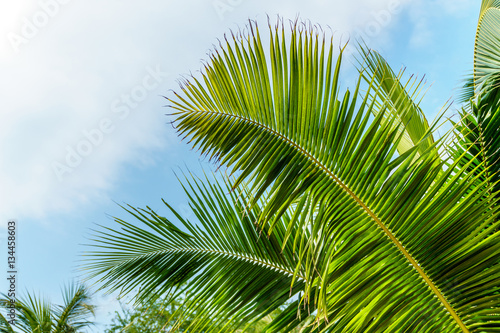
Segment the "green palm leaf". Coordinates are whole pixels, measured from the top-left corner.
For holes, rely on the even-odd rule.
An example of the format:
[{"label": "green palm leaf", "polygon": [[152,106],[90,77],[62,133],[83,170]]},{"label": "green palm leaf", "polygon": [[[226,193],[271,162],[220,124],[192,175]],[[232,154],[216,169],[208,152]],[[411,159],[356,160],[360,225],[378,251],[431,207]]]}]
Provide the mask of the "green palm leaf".
[{"label": "green palm leaf", "polygon": [[449,150],[454,157],[462,156],[459,167],[469,164],[469,168],[468,173],[482,174],[478,177],[478,182],[483,182],[488,185],[489,190],[486,199],[491,201],[496,205],[500,199],[499,193],[500,189],[500,136],[498,132],[500,125],[500,90],[495,89],[481,93],[475,100],[469,100],[469,107],[462,109],[459,113],[461,118],[459,123],[454,124],[456,141],[455,144],[450,146]]},{"label": "green palm leaf", "polygon": [[[52,332],[53,324],[52,319],[51,304],[40,297],[37,297],[28,293],[25,299],[16,300],[16,323],[15,327],[19,329],[21,332],[30,333],[48,333]],[[5,309],[7,309],[9,302],[4,294],[0,304]]]},{"label": "green palm leaf", "polygon": [[[29,293],[23,298],[17,299],[15,304],[16,318],[15,325],[10,326],[4,317],[0,316],[0,332],[12,333],[20,331],[26,333],[59,333],[80,332],[82,328],[90,327],[93,323],[87,319],[93,314],[93,307],[86,302],[89,300],[89,292],[83,285],[77,284],[71,284],[63,290],[64,305],[54,305],[40,297]],[[5,294],[0,301],[0,307],[8,311],[10,302]]]},{"label": "green palm leaf", "polygon": [[269,191],[258,223],[272,232],[284,214],[297,205],[289,225],[295,229],[286,231],[300,241],[303,230],[310,230],[309,240],[293,245],[299,259],[297,266],[306,282],[302,302],[317,307],[315,328],[335,332],[456,332],[483,331],[499,326],[498,265],[498,234],[490,231],[498,212],[489,200],[482,200],[491,189],[486,183],[476,184],[484,172],[466,173],[472,162],[457,170],[458,160],[442,173],[443,164],[436,153],[439,142],[430,145],[427,136],[399,156],[396,152],[404,132],[399,114],[386,109],[374,110],[376,102],[368,96],[380,96],[383,89],[374,76],[367,88],[366,97],[358,100],[361,78],[354,94],[347,91],[340,97],[339,76],[342,54],[335,56],[333,46],[313,28],[294,23],[288,39],[284,28],[270,28],[270,51],[266,57],[257,25],[250,22],[250,36],[235,35],[213,54],[200,81],[194,77],[182,85],[183,93],[172,100],[178,130],[205,154],[240,172],[237,184],[249,181],[256,200]]},{"label": "green palm leaf", "polygon": [[55,317],[57,318],[54,332],[56,333],[75,332],[83,328],[89,327],[94,324],[89,319],[90,316],[94,316],[94,306],[89,304],[90,294],[88,290],[84,285],[72,284],[67,286],[63,292],[63,298],[64,304],[59,306],[55,312]]},{"label": "green palm leaf", "polygon": [[15,332],[7,319],[1,314],[0,315],[0,332],[3,333],[15,333]]},{"label": "green palm leaf", "polygon": [[[169,220],[159,216],[151,209],[144,210],[131,208],[126,210],[143,225],[137,226],[120,219],[115,220],[122,226],[121,230],[106,229],[97,231],[92,244],[100,250],[88,252],[89,258],[83,268],[90,270],[90,277],[97,277],[103,288],[120,291],[124,294],[138,289],[137,300],[143,302],[169,293],[173,299],[186,293],[186,302],[176,315],[182,318],[190,318],[195,314],[196,319],[189,328],[195,331],[234,331],[237,327],[257,321],[283,305],[303,288],[304,284],[301,269],[296,270],[296,259],[292,249],[293,235],[288,245],[284,246],[285,229],[290,218],[284,217],[270,233],[267,227],[261,230],[254,225],[260,212],[257,205],[247,211],[248,195],[243,187],[236,191],[231,191],[231,185],[193,179],[185,183],[185,188],[190,200],[190,205],[200,224],[193,224],[181,217],[172,207],[165,203],[177,220],[188,231],[182,231]],[[289,316],[281,323],[283,327],[298,326],[301,321],[296,319],[298,307],[289,306],[286,312]],[[301,312],[314,311],[314,306]],[[298,279],[293,282],[294,273]]]},{"label": "green palm leaf", "polygon": [[500,77],[500,1],[496,0],[483,0],[482,2],[477,30],[474,54],[474,84],[476,93],[479,93],[479,91],[489,85],[498,86]]},{"label": "green palm leaf", "polygon": [[419,105],[423,87],[423,81],[411,78],[403,85],[401,81],[404,73],[403,69],[396,75],[385,59],[378,53],[360,44],[359,49],[362,56],[358,61],[361,67],[359,70],[362,74],[362,76],[369,85],[373,79],[379,84],[380,89],[372,90],[372,94],[371,99],[374,100],[376,106],[372,110],[375,115],[388,109],[399,118],[399,123],[404,124],[404,134],[398,144],[398,152],[401,154],[407,151],[414,146],[420,143],[420,153],[424,153],[434,142],[432,131],[426,118]]},{"label": "green palm leaf", "polygon": [[480,16],[477,30],[474,57],[474,68],[473,77],[467,81],[463,91],[465,106],[459,111],[460,121],[455,126],[456,143],[448,148],[453,156],[463,156],[459,168],[471,161],[470,165],[476,168],[476,173],[482,173],[481,181],[487,181],[490,189],[487,199],[497,203],[499,198],[496,194],[500,189],[499,182],[500,136],[497,131],[500,126],[500,92],[498,88],[500,71],[500,58],[499,54],[500,46],[500,1],[483,0],[480,12]]}]

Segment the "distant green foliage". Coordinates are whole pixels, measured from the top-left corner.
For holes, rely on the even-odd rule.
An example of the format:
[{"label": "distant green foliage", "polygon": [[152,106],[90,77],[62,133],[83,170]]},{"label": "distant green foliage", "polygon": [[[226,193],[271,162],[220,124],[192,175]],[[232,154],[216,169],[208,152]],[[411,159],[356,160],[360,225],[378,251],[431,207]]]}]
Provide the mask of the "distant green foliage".
[{"label": "distant green foliage", "polygon": [[[149,304],[145,304],[134,308],[121,303],[121,310],[116,312],[111,324],[106,328],[105,333],[116,333],[120,332],[141,333],[148,333],[169,332],[177,322],[178,316],[174,313],[182,304],[178,301],[174,300],[166,304],[163,298]],[[179,327],[179,332],[184,332],[186,327],[192,322],[186,319]]]},{"label": "distant green foliage", "polygon": [[[176,331],[177,332],[191,332],[187,329],[195,319],[195,314],[179,322],[180,316],[178,311],[182,306],[182,300],[172,300],[168,302],[163,299],[158,299],[155,301],[135,307],[120,303],[121,311],[115,311],[115,316],[112,320],[111,324],[105,329],[104,333],[155,333]],[[279,309],[272,314],[267,316],[259,321],[244,329],[241,329],[236,332],[257,333],[262,332],[265,328],[283,310]],[[298,332],[298,328],[289,332],[292,333]]]}]

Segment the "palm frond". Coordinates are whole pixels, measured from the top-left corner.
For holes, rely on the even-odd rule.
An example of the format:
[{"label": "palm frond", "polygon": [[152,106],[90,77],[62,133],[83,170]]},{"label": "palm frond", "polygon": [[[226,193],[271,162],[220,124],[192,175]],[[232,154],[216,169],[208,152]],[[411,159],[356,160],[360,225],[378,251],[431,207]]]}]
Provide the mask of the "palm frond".
[{"label": "palm frond", "polygon": [[76,331],[94,324],[88,319],[94,315],[94,305],[89,304],[90,294],[88,290],[84,285],[74,283],[67,286],[63,291],[63,297],[64,305],[57,306],[57,310],[55,314],[56,321],[54,333],[62,333],[70,331],[76,332]]},{"label": "palm frond", "polygon": [[0,332],[3,333],[15,333],[15,332],[7,319],[1,314],[0,315]]},{"label": "palm frond", "polygon": [[[28,293],[23,297],[16,300],[15,305],[16,318],[14,327],[10,326],[3,316],[0,316],[0,332],[6,332],[10,333],[17,332],[31,333],[76,332],[81,329],[91,326],[93,323],[86,319],[93,313],[93,307],[87,303],[89,296],[87,289],[81,285],[74,284],[67,287],[63,296],[66,305],[62,306],[54,305],[47,301],[43,298],[32,293]],[[2,294],[3,298],[0,301],[0,307],[9,312],[10,300],[6,295]]]},{"label": "palm frond", "polygon": [[[286,225],[290,219],[284,218],[271,232],[266,228],[260,229],[254,224],[260,213],[257,205],[247,211],[249,197],[244,187],[232,192],[232,186],[215,181],[201,181],[194,178],[185,182],[185,189],[190,199],[190,205],[200,224],[194,224],[183,218],[169,205],[165,203],[177,220],[187,231],[182,231],[171,221],[158,215],[151,209],[138,209],[130,207],[126,209],[142,226],[137,226],[120,219],[115,220],[122,226],[121,230],[109,229],[97,231],[92,244],[100,250],[88,252],[84,268],[90,271],[90,277],[97,277],[103,288],[119,290],[124,294],[138,289],[137,301],[146,301],[155,296],[171,295],[172,299],[181,294],[186,294],[186,302],[176,315],[180,324],[183,318],[196,318],[190,327],[196,331],[232,331],[241,325],[257,321],[281,306],[303,288],[304,284],[301,270],[296,271],[296,258],[291,246],[294,240],[292,235],[289,245],[283,247]],[[296,308],[288,311],[298,312]],[[292,281],[295,273],[297,280]]]},{"label": "palm frond", "polygon": [[[39,296],[27,292],[27,295],[23,298],[17,299],[15,304],[16,310],[16,323],[15,327],[25,333],[51,333],[53,326],[51,307],[51,304]],[[2,298],[0,301],[0,306],[7,310],[10,303],[9,299],[6,295],[2,294]]]},{"label": "palm frond", "polygon": [[473,74],[469,74],[467,75],[466,75],[462,82],[463,82],[463,86],[462,86],[458,96],[458,102],[466,105],[474,98],[475,94],[474,78]]},{"label": "palm frond", "polygon": [[[500,1],[488,0],[482,0],[480,15],[476,36],[474,55],[474,70],[473,75],[468,81],[463,90],[464,98],[466,103],[459,112],[460,121],[454,125],[456,142],[448,148],[453,156],[463,156],[459,168],[473,160],[471,168],[483,173],[482,181],[489,178],[488,185],[491,189],[487,199],[498,203],[498,197],[500,174],[499,160],[500,156],[500,136],[498,132],[500,125],[500,89],[498,89],[500,82],[500,58],[499,54],[500,46]],[[479,164],[482,167],[476,168]]]},{"label": "palm frond", "polygon": [[365,80],[369,85],[373,79],[379,85],[380,89],[371,90],[372,94],[371,99],[375,101],[375,106],[372,110],[375,115],[388,109],[400,119],[399,123],[404,124],[404,134],[398,144],[398,152],[402,154],[414,146],[420,143],[420,153],[424,153],[434,142],[432,131],[426,118],[419,105],[423,95],[422,91],[424,86],[423,81],[416,78],[410,78],[403,86],[402,81],[404,70],[402,70],[396,75],[388,63],[380,54],[373,50],[368,49],[366,45],[359,44],[360,57],[358,61],[360,67],[359,70]]},{"label": "palm frond", "polygon": [[[305,287],[301,302],[317,307],[316,320],[311,329],[338,332],[407,331],[430,332],[478,332],[499,327],[499,299],[496,284],[500,270],[498,234],[489,227],[497,227],[498,209],[484,198],[491,187],[486,182],[476,182],[485,172],[466,173],[473,161],[458,169],[459,159],[446,170],[436,152],[443,141],[430,143],[427,136],[400,155],[396,153],[405,127],[397,113],[387,108],[373,112],[376,105],[368,96],[381,96],[384,89],[374,76],[370,81],[364,98],[358,101],[362,76],[352,96],[349,90],[340,96],[339,82],[342,53],[335,57],[332,43],[314,29],[294,23],[287,39],[284,26],[270,27],[270,50],[267,58],[256,23],[250,22],[248,36],[233,35],[233,41],[227,40],[223,48],[213,53],[200,80],[194,77],[182,84],[183,93],[171,100],[178,130],[205,154],[240,172],[236,184],[248,182],[255,201],[264,193],[270,193],[258,218],[260,227],[269,226],[269,234],[291,207],[297,207],[288,226],[298,229],[286,233],[295,237],[294,249],[299,259],[296,266],[304,278]],[[306,240],[300,241],[303,230],[311,231]]]},{"label": "palm frond", "polygon": [[449,146],[449,150],[454,157],[462,156],[458,165],[460,168],[469,163],[469,173],[483,174],[477,179],[481,182],[485,182],[489,188],[488,194],[486,199],[491,200],[495,203],[500,202],[500,182],[500,137],[499,133],[500,123],[500,90],[493,90],[480,93],[477,98],[469,100],[469,106],[459,111],[460,117],[460,121],[454,125],[455,131],[455,140],[454,144]]},{"label": "palm frond", "polygon": [[476,36],[474,55],[474,83],[476,94],[480,93],[482,90],[497,89],[500,82],[500,1],[496,0],[483,0],[482,2]]}]

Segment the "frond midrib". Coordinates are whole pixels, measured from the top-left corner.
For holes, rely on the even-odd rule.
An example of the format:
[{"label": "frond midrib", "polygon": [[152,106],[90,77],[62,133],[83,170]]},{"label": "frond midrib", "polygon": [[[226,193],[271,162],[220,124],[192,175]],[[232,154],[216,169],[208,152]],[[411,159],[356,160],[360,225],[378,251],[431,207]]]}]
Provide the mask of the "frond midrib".
[{"label": "frond midrib", "polygon": [[[136,255],[126,260],[120,260],[122,264],[128,262],[136,260],[141,257],[145,257],[157,254],[166,254],[176,252],[189,252],[206,253],[215,254],[223,256],[229,256],[237,259],[242,261],[251,262],[257,264],[262,267],[263,266],[271,270],[278,271],[281,273],[293,276],[295,272],[279,266],[276,264],[264,261],[263,260],[239,253],[234,252],[230,252],[212,249],[205,248],[185,247],[173,247],[175,248],[153,251]],[[305,277],[299,274],[295,275],[302,280],[307,281]]]},{"label": "frond midrib", "polygon": [[254,120],[239,115],[208,110],[190,110],[187,112],[198,113],[209,113],[220,116],[236,118],[256,126],[268,132],[282,140],[297,150],[321,169],[325,173],[343,190],[373,219],[411,264],[438,298],[462,330],[464,332],[468,333],[469,331],[456,312],[436,286],[423,270],[418,263],[389,229],[384,224],[370,208],[338,177],[303,147],[279,132],[265,125]]}]

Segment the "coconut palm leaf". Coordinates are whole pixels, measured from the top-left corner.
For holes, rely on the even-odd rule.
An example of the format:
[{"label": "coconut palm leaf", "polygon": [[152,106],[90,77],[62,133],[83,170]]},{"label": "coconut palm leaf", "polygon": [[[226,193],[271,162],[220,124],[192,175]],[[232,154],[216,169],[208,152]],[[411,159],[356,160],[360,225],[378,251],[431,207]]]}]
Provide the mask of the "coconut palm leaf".
[{"label": "coconut palm leaf", "polygon": [[366,88],[367,93],[358,100],[362,76],[353,94],[348,90],[341,95],[339,85],[342,54],[335,56],[333,45],[314,28],[295,23],[288,34],[283,26],[270,27],[270,49],[266,56],[257,24],[249,22],[250,35],[234,35],[212,54],[200,80],[194,76],[182,84],[182,93],[171,99],[178,131],[205,154],[239,173],[236,185],[248,181],[254,202],[267,192],[265,205],[258,219],[260,226],[272,232],[284,215],[297,204],[289,226],[297,229],[286,232],[299,240],[304,230],[311,231],[307,241],[293,245],[298,259],[295,272],[300,271],[305,284],[301,304],[317,307],[314,329],[335,332],[472,332],[493,331],[500,327],[498,280],[500,271],[498,234],[490,229],[497,227],[498,209],[488,200],[482,200],[492,190],[488,183],[477,183],[485,172],[467,173],[475,159],[459,169],[460,157],[445,170],[436,152],[443,141],[429,145],[425,138],[402,154],[397,154],[404,127],[398,115],[386,109],[374,111],[376,104],[369,96],[380,96],[383,89],[374,76]]},{"label": "coconut palm leaf", "polygon": [[76,332],[81,329],[93,325],[93,322],[89,321],[90,317],[95,315],[94,310],[94,306],[89,304],[90,296],[89,290],[85,286],[76,284],[71,284],[63,290],[63,298],[64,304],[62,305],[56,306],[55,315],[56,321],[54,333]]},{"label": "coconut palm leaf", "polygon": [[426,118],[419,105],[421,100],[423,85],[423,81],[416,78],[410,78],[403,86],[402,79],[405,70],[401,70],[397,76],[385,59],[376,51],[368,49],[366,45],[359,44],[359,49],[361,56],[358,61],[360,67],[359,70],[364,80],[369,84],[373,80],[379,84],[380,89],[372,90],[372,98],[375,102],[376,107],[372,109],[375,115],[388,109],[399,118],[399,123],[404,124],[404,134],[398,145],[398,152],[402,154],[414,146],[420,143],[420,152],[424,153],[434,142],[432,131]]},{"label": "coconut palm leaf", "polygon": [[[124,294],[138,289],[137,301],[148,301],[155,297],[170,294],[173,300],[182,294],[186,302],[175,315],[181,325],[183,318],[195,318],[189,329],[195,331],[232,331],[259,320],[278,308],[301,290],[304,285],[301,269],[295,270],[297,266],[292,246],[294,239],[292,234],[289,244],[284,247],[285,230],[290,218],[285,216],[270,233],[268,228],[258,229],[254,223],[260,213],[258,205],[247,211],[249,197],[244,187],[231,192],[231,184],[193,178],[184,183],[186,192],[190,199],[190,206],[200,224],[194,224],[183,218],[169,205],[165,203],[176,218],[178,224],[187,230],[182,232],[172,221],[158,215],[151,209],[138,209],[130,207],[126,209],[142,226],[138,226],[120,219],[115,220],[122,226],[121,230],[105,228],[96,232],[92,246],[100,249],[88,252],[84,268],[91,271],[89,277],[98,277],[98,282],[111,291],[119,290]],[[296,319],[298,306],[287,308],[288,313],[293,313],[285,324],[301,324]],[[304,231],[302,241],[306,241],[308,232]],[[313,306],[302,311],[315,311]],[[298,277],[293,281],[294,274]]]},{"label": "coconut palm leaf", "polygon": [[7,319],[1,314],[0,315],[0,332],[3,333],[15,333],[15,332]]},{"label": "coconut palm leaf", "polygon": [[[87,318],[93,314],[93,306],[87,304],[89,297],[89,292],[83,285],[77,284],[71,284],[63,290],[64,305],[54,305],[40,297],[29,293],[23,298],[17,299],[15,304],[16,310],[16,318],[15,325],[8,325],[4,317],[0,317],[0,332],[49,333],[58,333],[81,332],[81,329],[93,325]],[[10,302],[5,294],[0,301],[0,307],[8,311]]]},{"label": "coconut palm leaf", "polygon": [[463,91],[463,100],[465,104],[459,112],[460,120],[454,125],[456,141],[448,149],[453,156],[463,156],[460,167],[472,160],[471,166],[475,168],[479,165],[482,167],[474,169],[478,172],[483,172],[484,177],[480,177],[481,182],[488,178],[491,189],[488,200],[498,201],[498,196],[493,195],[500,190],[499,182],[500,136],[497,130],[500,126],[500,89],[498,89],[500,74],[500,59],[498,51],[500,47],[500,1],[483,0],[480,12],[480,16],[476,36],[476,41],[474,53],[474,73],[467,81]]},{"label": "coconut palm leaf", "polygon": [[483,0],[482,2],[476,36],[474,55],[474,80],[475,92],[478,93],[484,88],[491,89],[491,87],[497,87],[500,82],[500,1],[496,0]]},{"label": "coconut palm leaf", "polygon": [[[48,333],[52,332],[53,326],[51,307],[50,303],[46,301],[41,297],[37,297],[28,293],[24,299],[16,300],[16,323],[15,328],[20,330],[22,332],[29,333],[33,332],[40,333]],[[5,294],[0,304],[1,308],[8,309],[9,301]]]},{"label": "coconut palm leaf", "polygon": [[470,166],[468,173],[483,174],[478,179],[479,182],[486,182],[490,189],[486,198],[497,203],[500,198],[499,194],[500,188],[500,137],[499,133],[500,123],[500,90],[495,89],[481,93],[476,99],[469,101],[469,106],[462,109],[459,113],[461,118],[459,122],[454,124],[456,140],[453,145],[449,145],[449,150],[453,156],[463,156],[459,165],[460,168],[468,162]]}]

